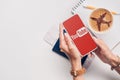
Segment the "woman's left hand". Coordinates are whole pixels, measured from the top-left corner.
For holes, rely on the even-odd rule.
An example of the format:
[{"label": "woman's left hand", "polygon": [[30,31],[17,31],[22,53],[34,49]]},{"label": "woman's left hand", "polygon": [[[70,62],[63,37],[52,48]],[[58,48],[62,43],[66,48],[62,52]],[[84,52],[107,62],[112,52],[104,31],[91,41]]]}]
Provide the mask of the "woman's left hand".
[{"label": "woman's left hand", "polygon": [[80,53],[77,48],[68,34],[68,32],[67,34],[62,24],[60,24],[59,28],[60,32],[60,36],[59,34],[60,40],[60,47],[61,51],[66,53],[67,56],[68,54],[68,56],[71,61],[76,61],[77,59],[80,63],[81,57]]}]

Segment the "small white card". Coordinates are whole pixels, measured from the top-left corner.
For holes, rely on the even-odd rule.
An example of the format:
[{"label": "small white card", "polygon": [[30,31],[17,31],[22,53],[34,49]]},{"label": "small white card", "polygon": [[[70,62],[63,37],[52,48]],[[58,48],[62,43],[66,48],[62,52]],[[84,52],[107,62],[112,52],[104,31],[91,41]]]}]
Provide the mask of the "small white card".
[{"label": "small white card", "polygon": [[54,46],[54,45],[57,40],[59,36],[59,25],[55,26],[54,26],[49,29],[46,33],[44,37],[44,40],[49,44],[52,46]]}]

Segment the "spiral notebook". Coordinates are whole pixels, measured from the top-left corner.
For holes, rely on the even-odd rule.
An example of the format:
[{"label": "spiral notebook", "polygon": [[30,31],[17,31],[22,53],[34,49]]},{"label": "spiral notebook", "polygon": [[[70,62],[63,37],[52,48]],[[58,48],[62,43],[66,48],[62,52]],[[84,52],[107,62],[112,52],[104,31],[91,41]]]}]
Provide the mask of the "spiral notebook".
[{"label": "spiral notebook", "polygon": [[[86,26],[87,27],[89,28],[88,24],[89,16],[92,11],[97,8],[105,8],[111,11],[112,14],[113,12],[113,24],[112,28],[109,32],[104,34],[105,35],[101,34],[97,34],[92,32],[93,34],[99,38],[103,39],[106,44],[108,45],[111,50],[119,43],[120,43],[120,37],[118,36],[120,33],[120,29],[119,25],[120,27],[120,22],[117,21],[120,21],[120,13],[119,9],[120,5],[119,6],[120,0],[115,0],[117,1],[111,0],[109,0],[109,4],[108,1],[106,0],[96,0],[98,1],[94,0],[79,0],[79,2],[75,4],[71,10],[71,13],[74,14],[72,15],[77,14],[81,16],[81,18]],[[107,2],[108,4],[106,4]]]}]

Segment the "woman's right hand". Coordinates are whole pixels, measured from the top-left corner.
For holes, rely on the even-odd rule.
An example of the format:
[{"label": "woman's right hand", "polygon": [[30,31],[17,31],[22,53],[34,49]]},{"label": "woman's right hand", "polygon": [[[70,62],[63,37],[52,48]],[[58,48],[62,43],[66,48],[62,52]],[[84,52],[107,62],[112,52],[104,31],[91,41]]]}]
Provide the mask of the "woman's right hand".
[{"label": "woman's right hand", "polygon": [[116,63],[118,59],[119,58],[112,53],[112,52],[104,42],[103,40],[93,37],[94,40],[98,47],[94,52],[96,53],[96,54],[103,62],[108,64],[112,66],[116,66],[117,64]]}]

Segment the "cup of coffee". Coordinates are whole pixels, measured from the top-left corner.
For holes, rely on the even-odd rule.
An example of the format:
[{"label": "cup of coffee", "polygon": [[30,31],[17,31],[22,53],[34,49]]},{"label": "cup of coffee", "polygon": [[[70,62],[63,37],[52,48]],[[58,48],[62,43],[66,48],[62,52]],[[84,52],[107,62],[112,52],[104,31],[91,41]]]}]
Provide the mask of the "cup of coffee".
[{"label": "cup of coffee", "polygon": [[96,33],[104,33],[110,30],[112,26],[113,21],[113,17],[110,11],[104,8],[98,8],[96,9],[90,14],[89,19],[89,26],[92,31]]}]

